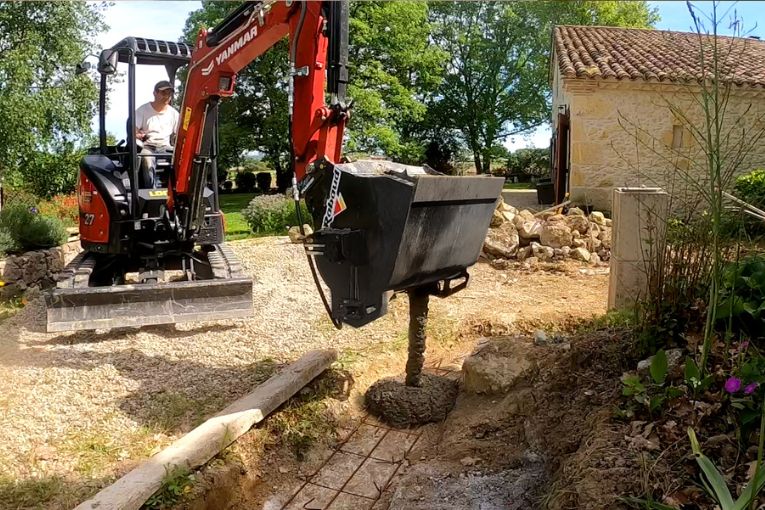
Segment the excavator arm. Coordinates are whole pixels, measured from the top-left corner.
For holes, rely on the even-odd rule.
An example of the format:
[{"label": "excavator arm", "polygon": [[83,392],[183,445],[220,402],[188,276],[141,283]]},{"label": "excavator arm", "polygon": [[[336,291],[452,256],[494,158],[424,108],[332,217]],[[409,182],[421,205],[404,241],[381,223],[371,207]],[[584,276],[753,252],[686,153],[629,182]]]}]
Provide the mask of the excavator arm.
[{"label": "excavator arm", "polygon": [[193,52],[180,113],[181,119],[176,145],[171,185],[168,191],[168,211],[177,216],[177,229],[182,238],[191,238],[198,230],[204,214],[202,196],[216,151],[217,111],[220,99],[233,95],[237,73],[285,37],[289,36],[290,60],[289,93],[290,131],[294,170],[297,180],[302,180],[309,165],[318,160],[339,161],[344,130],[349,111],[345,103],[348,29],[347,2],[263,1],[247,2],[234,11],[212,30],[200,29]]}]

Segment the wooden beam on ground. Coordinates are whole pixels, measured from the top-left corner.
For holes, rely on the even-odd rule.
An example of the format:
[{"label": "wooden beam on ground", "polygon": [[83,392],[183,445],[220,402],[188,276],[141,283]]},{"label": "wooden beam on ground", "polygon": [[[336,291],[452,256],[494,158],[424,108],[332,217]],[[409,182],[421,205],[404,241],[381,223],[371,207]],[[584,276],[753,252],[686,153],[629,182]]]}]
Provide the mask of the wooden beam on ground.
[{"label": "wooden beam on ground", "polygon": [[109,486],[103,489],[92,498],[78,505],[74,510],[137,510],[160,488],[167,473],[179,467],[193,469],[204,464],[276,409],[331,365],[337,358],[336,350],[316,350],[308,353],[273,376],[249,394],[234,402],[219,413],[185,435]]}]

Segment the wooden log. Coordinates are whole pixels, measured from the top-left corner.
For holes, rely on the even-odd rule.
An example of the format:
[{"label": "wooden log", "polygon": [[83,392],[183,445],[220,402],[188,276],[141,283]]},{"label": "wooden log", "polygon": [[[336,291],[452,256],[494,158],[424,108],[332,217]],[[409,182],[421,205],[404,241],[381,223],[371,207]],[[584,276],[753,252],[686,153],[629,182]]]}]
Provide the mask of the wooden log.
[{"label": "wooden log", "polygon": [[192,469],[204,464],[276,409],[327,368],[338,357],[335,350],[316,350],[308,353],[259,386],[254,391],[231,404],[214,417],[208,420],[109,486],[103,489],[92,498],[78,505],[74,510],[137,510],[160,488],[167,473],[179,467]]}]

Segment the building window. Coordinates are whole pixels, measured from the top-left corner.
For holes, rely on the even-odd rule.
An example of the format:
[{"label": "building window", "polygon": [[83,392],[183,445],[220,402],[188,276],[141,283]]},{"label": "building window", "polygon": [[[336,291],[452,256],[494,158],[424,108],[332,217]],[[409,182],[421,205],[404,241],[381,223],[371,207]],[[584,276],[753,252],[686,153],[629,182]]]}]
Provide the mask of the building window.
[{"label": "building window", "polygon": [[672,138],[672,148],[675,149],[681,148],[683,145],[684,128],[680,125],[673,125]]}]

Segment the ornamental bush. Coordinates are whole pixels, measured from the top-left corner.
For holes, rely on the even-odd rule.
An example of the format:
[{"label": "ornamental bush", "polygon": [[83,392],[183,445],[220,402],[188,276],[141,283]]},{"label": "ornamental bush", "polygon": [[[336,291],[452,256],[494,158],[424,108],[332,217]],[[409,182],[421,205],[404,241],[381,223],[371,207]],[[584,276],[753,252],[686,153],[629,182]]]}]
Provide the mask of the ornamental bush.
[{"label": "ornamental bush", "polygon": [[[294,201],[282,195],[259,195],[254,198],[242,213],[250,228],[256,233],[262,234],[285,235],[286,229],[290,226],[298,225],[297,215],[295,209]],[[311,222],[306,206],[301,201],[302,222],[310,224]]]},{"label": "ornamental bush", "polygon": [[60,219],[40,214],[36,207],[21,203],[12,203],[0,210],[0,251],[7,253],[49,248],[63,244],[67,238],[65,227]]},{"label": "ornamental bush", "polygon": [[737,197],[759,208],[765,207],[765,169],[756,169],[749,173],[738,177],[735,182],[735,192]]}]

